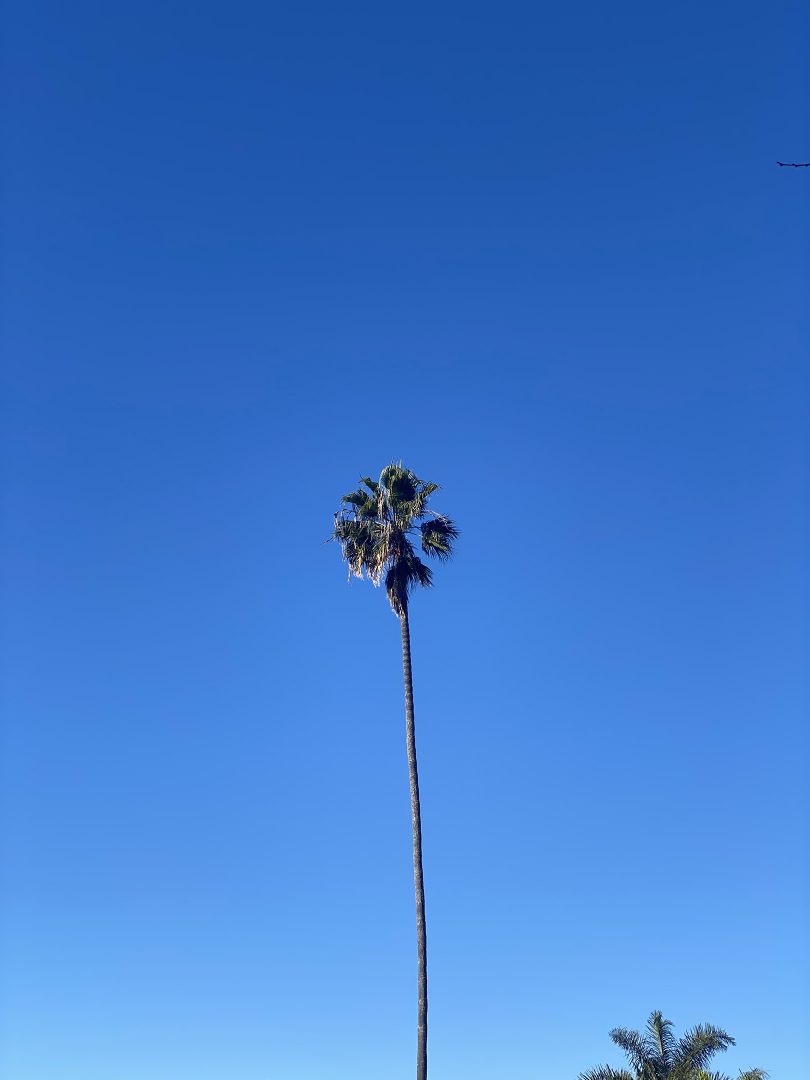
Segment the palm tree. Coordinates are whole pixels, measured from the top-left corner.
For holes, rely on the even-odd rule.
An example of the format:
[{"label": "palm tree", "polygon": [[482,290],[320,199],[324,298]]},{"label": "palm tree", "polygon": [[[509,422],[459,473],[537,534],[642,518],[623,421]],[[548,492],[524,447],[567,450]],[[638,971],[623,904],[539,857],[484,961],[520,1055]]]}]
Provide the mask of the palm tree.
[{"label": "palm tree", "polygon": [[428,509],[428,501],[439,485],[420,480],[401,464],[391,464],[382,470],[378,481],[363,476],[357,490],[342,497],[340,510],[335,514],[333,538],[339,542],[351,576],[362,578],[365,574],[375,586],[384,582],[391,609],[400,620],[406,719],[406,744],[410,783],[417,940],[418,1007],[417,1020],[417,1080],[427,1080],[427,949],[422,854],[421,818],[415,732],[409,621],[408,614],[410,592],[418,586],[429,587],[432,583],[432,571],[416,554],[413,539],[419,540],[422,552],[441,561],[449,560],[458,531],[451,520]]},{"label": "palm tree", "polygon": [[[614,1043],[624,1051],[630,1065],[630,1070],[601,1066],[580,1074],[579,1080],[730,1080],[721,1073],[708,1071],[707,1066],[714,1055],[735,1044],[735,1039],[721,1029],[709,1024],[700,1024],[689,1030],[678,1041],[672,1034],[673,1024],[659,1011],[654,1011],[648,1018],[645,1033],[622,1028],[612,1029],[610,1036]],[[739,1074],[737,1080],[767,1080],[768,1075],[764,1070],[755,1068]]]}]

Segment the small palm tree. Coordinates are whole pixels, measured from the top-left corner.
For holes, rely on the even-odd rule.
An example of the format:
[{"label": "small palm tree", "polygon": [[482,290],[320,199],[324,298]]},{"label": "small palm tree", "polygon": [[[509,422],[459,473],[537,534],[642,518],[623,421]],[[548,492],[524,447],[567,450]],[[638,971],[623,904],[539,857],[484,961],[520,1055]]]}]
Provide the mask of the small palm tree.
[{"label": "small palm tree", "polygon": [[[609,1066],[600,1066],[580,1074],[579,1080],[730,1080],[721,1073],[708,1071],[707,1067],[714,1055],[735,1044],[735,1039],[721,1029],[709,1024],[696,1025],[677,1041],[672,1033],[673,1025],[660,1011],[654,1011],[648,1018],[645,1033],[622,1028],[613,1029],[610,1033],[612,1041],[626,1053],[631,1069],[615,1069]],[[737,1080],[766,1080],[768,1074],[761,1068],[739,1073]]]},{"label": "small palm tree", "polygon": [[417,1041],[417,1080],[427,1080],[427,948],[422,853],[421,815],[416,748],[409,620],[409,596],[415,587],[432,585],[432,571],[417,555],[413,541],[418,540],[423,553],[443,561],[449,559],[458,531],[451,520],[428,509],[428,501],[439,485],[420,480],[400,464],[391,464],[382,471],[378,481],[363,476],[357,490],[342,497],[340,510],[335,514],[333,538],[339,542],[351,576],[362,578],[365,574],[376,586],[384,582],[391,608],[400,621],[401,632],[406,721],[406,744],[409,772],[413,838],[413,861],[416,905],[418,988]]}]

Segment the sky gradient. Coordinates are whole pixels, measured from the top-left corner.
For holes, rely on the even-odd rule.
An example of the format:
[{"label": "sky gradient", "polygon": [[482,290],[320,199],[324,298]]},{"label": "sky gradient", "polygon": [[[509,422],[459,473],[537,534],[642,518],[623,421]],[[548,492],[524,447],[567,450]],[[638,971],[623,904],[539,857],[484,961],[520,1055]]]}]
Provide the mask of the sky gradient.
[{"label": "sky gradient", "polygon": [[765,1066],[776,1080],[803,1080],[810,1072],[808,701],[808,170],[777,169],[775,160],[808,160],[807,8],[798,3],[455,4],[61,3],[10,0],[4,18],[2,410],[3,444],[3,1074],[10,1080],[404,1080],[413,1075],[416,1000],[410,831],[398,627],[381,592],[347,579],[335,546],[324,544],[340,495],[393,459],[443,486],[435,501],[462,529],[457,558],[411,608],[417,729],[422,781],[434,1080],[569,1080],[601,1060],[619,1064],[606,1033],[660,1008],[680,1027],[713,1020],[739,1039],[720,1067]]}]

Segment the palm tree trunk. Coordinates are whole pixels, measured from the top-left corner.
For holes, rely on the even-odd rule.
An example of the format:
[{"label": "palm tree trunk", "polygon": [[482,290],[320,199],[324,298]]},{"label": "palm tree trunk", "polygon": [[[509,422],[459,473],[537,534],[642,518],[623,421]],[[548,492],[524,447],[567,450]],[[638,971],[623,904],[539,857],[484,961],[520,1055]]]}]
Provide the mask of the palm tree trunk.
[{"label": "palm tree trunk", "polygon": [[427,1080],[427,945],[422,855],[421,818],[416,746],[410,640],[407,606],[400,616],[402,643],[403,669],[406,715],[406,742],[409,772],[413,838],[413,857],[416,912],[418,983],[417,1061],[416,1080]]}]

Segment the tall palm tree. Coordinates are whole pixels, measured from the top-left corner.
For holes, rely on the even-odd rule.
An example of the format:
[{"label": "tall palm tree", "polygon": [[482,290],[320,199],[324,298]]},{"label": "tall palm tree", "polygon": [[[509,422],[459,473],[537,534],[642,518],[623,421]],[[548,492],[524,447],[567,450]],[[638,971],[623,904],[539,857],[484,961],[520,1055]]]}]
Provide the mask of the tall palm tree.
[{"label": "tall palm tree", "polygon": [[[610,1033],[611,1040],[624,1051],[630,1065],[630,1070],[601,1066],[580,1074],[579,1080],[730,1080],[721,1073],[708,1071],[707,1067],[714,1055],[735,1044],[735,1039],[721,1029],[709,1024],[700,1024],[689,1030],[677,1041],[672,1033],[673,1025],[660,1011],[654,1011],[649,1017],[644,1034],[624,1028],[613,1029]],[[739,1074],[737,1080],[767,1080],[768,1075],[764,1070],[755,1068]]]},{"label": "tall palm tree", "polygon": [[416,908],[418,997],[416,1080],[427,1080],[427,947],[422,852],[421,819],[415,729],[409,619],[409,596],[415,587],[432,585],[432,572],[416,553],[413,540],[418,540],[423,554],[445,561],[450,558],[458,531],[451,520],[428,509],[428,501],[439,485],[421,480],[400,464],[391,464],[382,470],[378,481],[363,476],[357,490],[342,497],[340,510],[335,514],[333,537],[339,542],[351,576],[362,578],[365,574],[375,586],[384,582],[391,609],[400,620],[406,719],[406,744],[409,773],[413,838],[413,861]]}]

